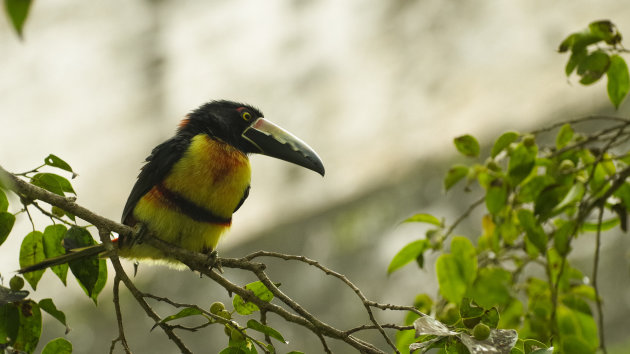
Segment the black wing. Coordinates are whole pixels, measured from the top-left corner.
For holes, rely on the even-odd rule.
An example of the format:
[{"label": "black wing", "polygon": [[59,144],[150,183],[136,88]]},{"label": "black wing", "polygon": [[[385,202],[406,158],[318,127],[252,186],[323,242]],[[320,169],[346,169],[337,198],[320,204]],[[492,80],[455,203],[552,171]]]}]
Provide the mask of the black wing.
[{"label": "black wing", "polygon": [[162,181],[170,171],[172,167],[182,156],[189,146],[191,141],[190,137],[178,135],[162,143],[154,148],[146,160],[146,164],[142,167],[137,180],[130,193],[123,211],[122,218],[122,222],[124,223],[141,197],[145,195],[152,187]]},{"label": "black wing", "polygon": [[247,198],[249,194],[250,190],[250,185],[248,185],[239,203],[233,212],[234,213],[241,207]]}]

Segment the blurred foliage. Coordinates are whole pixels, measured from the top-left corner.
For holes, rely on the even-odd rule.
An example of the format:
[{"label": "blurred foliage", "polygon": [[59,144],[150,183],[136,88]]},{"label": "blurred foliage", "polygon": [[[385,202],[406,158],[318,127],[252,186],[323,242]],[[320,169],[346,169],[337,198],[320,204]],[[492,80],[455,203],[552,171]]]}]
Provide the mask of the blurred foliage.
[{"label": "blurred foliage", "polygon": [[[550,126],[528,134],[508,131],[497,138],[485,162],[453,166],[446,174],[444,185],[446,192],[461,183],[469,193],[477,186],[483,195],[462,217],[449,226],[430,214],[418,214],[405,220],[430,224],[424,237],[405,245],[394,257],[388,269],[390,273],[413,261],[422,269],[426,252],[440,252],[435,265],[440,294],[436,299],[427,294],[418,294],[414,307],[430,316],[409,315],[404,322],[416,329],[398,333],[397,346],[401,352],[438,348],[440,353],[481,353],[485,352],[514,353],[593,353],[603,347],[601,300],[596,284],[601,232],[617,228],[625,232],[630,201],[630,149],[628,145],[630,120],[618,117],[590,117]],[[595,21],[584,31],[571,34],[560,45],[559,52],[572,52],[566,67],[567,76],[576,71],[582,84],[590,85],[607,73],[609,98],[616,108],[628,94],[629,84],[626,62],[618,54],[627,52],[621,46],[621,35],[611,21]],[[568,258],[578,237],[595,238],[594,271],[590,278],[572,265]],[[450,237],[456,225],[475,208],[485,204],[479,234]],[[481,145],[469,134],[454,139],[455,148],[466,157],[479,158]],[[589,135],[575,130],[579,124],[596,120],[602,129]],[[555,133],[555,145],[540,144],[541,135]],[[539,268],[544,276],[534,276],[526,267]]]},{"label": "blurred foliage", "polygon": [[32,0],[4,0],[5,12],[9,20],[19,37],[23,39],[23,30],[25,22],[28,16]]},{"label": "blurred foliage", "polygon": [[628,52],[621,45],[622,36],[615,25],[610,20],[601,20],[590,23],[587,29],[580,32],[573,33],[563,40],[558,49],[559,53],[570,52],[571,54],[564,71],[568,77],[575,71],[580,78],[580,83],[584,85],[590,85],[600,80],[605,73],[608,79],[607,90],[610,100],[617,109],[630,90],[630,77],[625,60],[619,54]]}]

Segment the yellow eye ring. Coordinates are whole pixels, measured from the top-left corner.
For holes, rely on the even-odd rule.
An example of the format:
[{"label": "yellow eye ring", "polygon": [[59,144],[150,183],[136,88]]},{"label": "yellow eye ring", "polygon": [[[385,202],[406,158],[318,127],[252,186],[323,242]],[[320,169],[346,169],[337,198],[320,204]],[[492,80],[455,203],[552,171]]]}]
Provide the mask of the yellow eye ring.
[{"label": "yellow eye ring", "polygon": [[251,119],[251,114],[249,112],[246,112],[242,113],[242,118],[246,121],[250,121]]}]

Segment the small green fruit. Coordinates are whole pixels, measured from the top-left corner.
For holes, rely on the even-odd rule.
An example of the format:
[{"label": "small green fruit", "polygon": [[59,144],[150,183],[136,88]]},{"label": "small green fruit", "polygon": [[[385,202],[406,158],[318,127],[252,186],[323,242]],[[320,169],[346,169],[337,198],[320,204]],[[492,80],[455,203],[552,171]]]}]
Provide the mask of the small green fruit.
[{"label": "small green fruit", "polygon": [[488,158],[485,164],[486,166],[489,170],[497,172],[501,171],[501,168],[494,159],[490,158]]},{"label": "small green fruit", "polygon": [[527,135],[522,139],[524,146],[529,147],[531,147],[535,145],[536,144],[535,139],[536,138],[532,135]]},{"label": "small green fruit", "polygon": [[573,161],[566,159],[561,162],[559,167],[559,171],[563,173],[568,173],[572,171],[575,167],[575,165]]},{"label": "small green fruit", "polygon": [[440,320],[444,323],[448,325],[453,325],[458,322],[460,317],[459,312],[457,305],[453,303],[448,303],[443,309],[440,314]]},{"label": "small green fruit", "polygon": [[220,311],[225,310],[225,305],[221,302],[213,302],[210,307],[210,313],[217,315]]},{"label": "small green fruit", "polygon": [[473,337],[478,340],[484,340],[488,338],[490,334],[490,327],[485,324],[481,323],[478,323],[473,329]]},{"label": "small green fruit", "polygon": [[229,312],[225,310],[221,310],[217,312],[216,315],[223,318],[227,320],[231,320],[231,316],[230,312]]},{"label": "small green fruit", "polygon": [[17,276],[13,276],[10,280],[9,284],[11,290],[18,291],[22,289],[25,283],[24,279],[21,277]]}]

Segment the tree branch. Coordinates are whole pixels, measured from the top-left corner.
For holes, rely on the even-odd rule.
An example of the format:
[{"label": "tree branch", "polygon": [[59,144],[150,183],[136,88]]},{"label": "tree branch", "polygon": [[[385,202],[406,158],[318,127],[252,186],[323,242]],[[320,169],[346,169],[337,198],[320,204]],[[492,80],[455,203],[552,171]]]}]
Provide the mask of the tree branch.
[{"label": "tree branch", "polygon": [[[160,250],[166,255],[178,260],[192,269],[205,275],[223,287],[231,294],[238,294],[246,301],[256,304],[265,315],[270,312],[278,315],[286,321],[302,326],[313,332],[320,340],[325,352],[332,353],[326,341],[326,337],[341,340],[363,353],[385,353],[373,345],[352,335],[352,333],[367,329],[377,329],[391,347],[397,352],[395,345],[385,333],[384,328],[400,329],[404,327],[393,325],[381,325],[375,318],[371,308],[412,311],[424,317],[424,315],[413,307],[382,304],[368,300],[358,287],[341,274],[323,266],[318,262],[305,257],[261,251],[239,259],[232,258],[210,259],[206,255],[179,248],[156,237],[147,237],[143,241]],[[341,280],[357,294],[369,315],[372,324],[359,326],[349,330],[341,330],[321,321],[284,293],[274,284],[265,272],[266,264],[252,261],[258,257],[273,257],[288,260],[297,260],[316,267],[324,272]],[[142,308],[177,346],[182,353],[191,352],[172,330],[179,327],[160,322],[160,317],[145,300],[146,297],[168,302],[175,306],[175,302],[139,291],[127,275],[121,265],[110,237],[111,231],[123,236],[133,236],[133,229],[98,215],[76,203],[74,198],[60,196],[28,183],[0,167],[0,181],[26,201],[40,200],[60,208],[97,227],[101,240],[105,244],[109,254],[116,273],[115,298],[117,298],[118,281],[122,281]],[[275,296],[295,313],[281,306],[261,300],[250,291],[233,283],[212,269],[217,260],[223,267],[240,269],[252,272]],[[122,317],[119,315],[119,336],[112,344],[112,347],[119,339],[128,353],[122,327]]]}]

